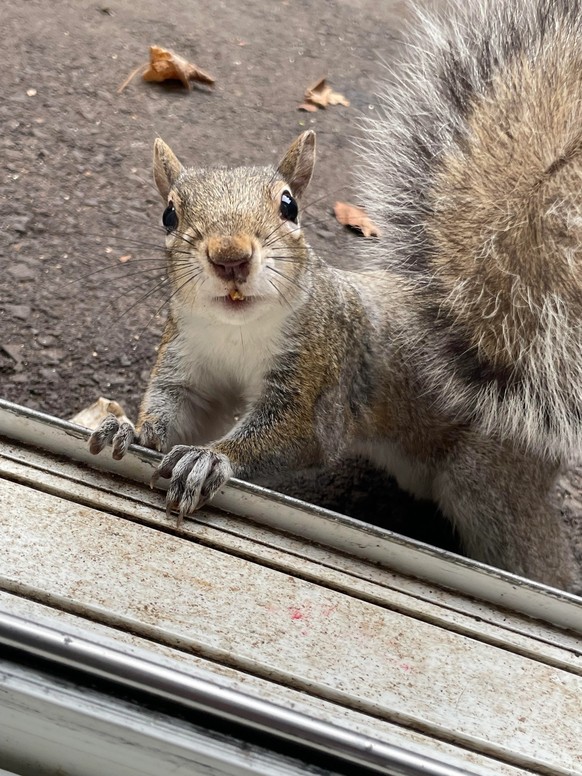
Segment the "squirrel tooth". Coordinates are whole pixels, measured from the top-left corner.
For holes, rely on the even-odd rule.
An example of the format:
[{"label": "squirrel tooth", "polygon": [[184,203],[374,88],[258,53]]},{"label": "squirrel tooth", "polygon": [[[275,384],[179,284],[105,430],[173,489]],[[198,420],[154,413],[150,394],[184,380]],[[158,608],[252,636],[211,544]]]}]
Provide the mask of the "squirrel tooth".
[{"label": "squirrel tooth", "polygon": [[245,300],[245,296],[237,289],[234,289],[229,292],[229,295],[232,301],[241,301]]}]

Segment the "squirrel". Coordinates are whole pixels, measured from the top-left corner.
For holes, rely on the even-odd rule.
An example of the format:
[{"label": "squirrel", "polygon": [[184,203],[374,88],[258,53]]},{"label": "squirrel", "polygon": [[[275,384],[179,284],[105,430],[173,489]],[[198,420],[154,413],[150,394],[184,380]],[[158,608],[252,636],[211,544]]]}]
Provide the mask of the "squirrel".
[{"label": "squirrel", "polygon": [[277,166],[212,169],[185,168],[161,138],[154,144],[154,179],[164,203],[163,220],[172,294],[166,327],[135,427],[109,416],[89,439],[93,454],[110,444],[119,459],[133,442],[166,453],[156,474],[171,479],[166,503],[180,518],[205,504],[232,476],[249,479],[275,469],[319,466],[348,453],[360,455],[393,474],[400,486],[417,496],[432,498],[455,527],[467,556],[559,588],[573,589],[577,567],[559,512],[547,499],[558,473],[580,455],[582,426],[582,1],[533,0],[521,5],[508,0],[482,0],[456,9],[448,19],[425,15],[405,51],[398,77],[381,94],[379,115],[365,126],[361,159],[361,199],[383,236],[362,248],[361,267],[349,272],[333,268],[309,248],[301,226],[301,207],[315,162],[315,134],[306,130],[293,143]]}]

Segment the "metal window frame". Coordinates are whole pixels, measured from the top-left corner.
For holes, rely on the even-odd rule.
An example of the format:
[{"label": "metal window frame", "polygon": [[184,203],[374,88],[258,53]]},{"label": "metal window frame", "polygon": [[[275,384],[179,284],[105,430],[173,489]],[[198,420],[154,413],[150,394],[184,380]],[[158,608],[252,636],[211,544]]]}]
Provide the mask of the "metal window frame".
[{"label": "metal window frame", "polygon": [[226,687],[222,687],[205,680],[86,638],[0,612],[0,644],[16,649],[59,666],[80,671],[89,676],[107,680],[122,686],[190,709],[215,715],[227,720],[318,751],[387,776],[471,776],[470,772],[345,729]]},{"label": "metal window frame", "polygon": [[[394,533],[341,514],[292,498],[257,485],[233,479],[213,499],[218,508],[242,517],[248,517],[271,528],[289,533],[380,566],[546,622],[582,635],[582,600],[577,596]],[[143,483],[149,483],[154,470],[162,458],[160,454],[136,445],[130,446],[130,452],[122,461],[114,461],[106,451],[96,457],[89,453],[87,443],[90,432],[83,427],[0,399],[0,435],[68,457],[72,460]],[[156,486],[164,490],[168,485],[167,481],[160,479]]]},{"label": "metal window frame", "polygon": [[[132,692],[146,695],[158,701],[169,701],[186,709],[210,714],[253,731],[267,733],[283,742],[332,757],[357,772],[358,768],[393,776],[470,776],[470,771],[351,730],[194,675],[145,652],[140,654],[121,644],[103,642],[82,631],[76,633],[0,611],[0,645],[45,663],[58,679],[59,671],[73,670],[88,678],[105,680]],[[233,480],[214,498],[216,507],[264,526],[337,551],[346,556],[449,590],[537,620],[582,634],[582,607],[580,598],[461,557],[359,521],[244,482]],[[0,435],[23,444],[23,462],[26,457],[26,446],[43,449],[71,460],[142,483],[148,483],[161,455],[134,445],[123,461],[113,461],[109,453],[91,456],[86,445],[90,431],[71,423],[0,400]],[[0,674],[11,667],[0,651]],[[23,682],[22,697],[25,704],[26,691]]]}]

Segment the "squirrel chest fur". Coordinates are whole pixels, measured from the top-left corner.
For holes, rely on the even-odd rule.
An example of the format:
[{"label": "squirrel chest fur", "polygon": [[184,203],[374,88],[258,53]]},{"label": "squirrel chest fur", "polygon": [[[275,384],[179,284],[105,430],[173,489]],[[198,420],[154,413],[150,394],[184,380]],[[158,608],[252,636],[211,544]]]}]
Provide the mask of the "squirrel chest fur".
[{"label": "squirrel chest fur", "polygon": [[301,226],[301,204],[315,161],[315,134],[305,131],[291,146],[277,167],[209,170],[183,167],[164,141],[155,140],[154,177],[163,200],[171,296],[168,322],[135,428],[108,417],[90,439],[95,454],[111,442],[115,458],[124,455],[132,441],[165,452],[158,474],[171,479],[167,505],[182,517],[206,502],[233,475],[247,479],[274,468],[319,466],[346,454],[359,454],[390,471],[412,494],[432,497],[456,527],[466,552],[474,558],[563,588],[574,586],[575,562],[559,515],[547,499],[558,470],[579,455],[582,435],[582,196],[579,182],[582,178],[582,9],[580,0],[536,0],[517,10],[511,0],[490,0],[454,10],[451,23],[425,18],[421,24],[422,45],[412,46],[399,80],[382,96],[382,115],[366,128],[367,154],[362,158],[363,200],[384,235],[360,258],[361,271],[344,272],[331,268],[308,247]]},{"label": "squirrel chest fur", "polygon": [[203,444],[226,434],[235,423],[235,419],[246,411],[259,397],[265,375],[282,348],[281,321],[275,316],[267,323],[253,323],[243,329],[228,324],[212,322],[185,309],[178,312],[175,319],[168,324],[164,337],[167,341],[167,360],[171,366],[166,379],[190,390],[190,402],[193,406],[186,423],[175,422],[175,441]]}]

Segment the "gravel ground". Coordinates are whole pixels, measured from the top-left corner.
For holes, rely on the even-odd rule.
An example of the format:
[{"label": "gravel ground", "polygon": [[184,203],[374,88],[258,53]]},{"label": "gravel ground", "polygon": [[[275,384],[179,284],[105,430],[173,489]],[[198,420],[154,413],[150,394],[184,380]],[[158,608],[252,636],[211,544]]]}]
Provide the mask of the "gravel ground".
[{"label": "gravel ground", "polygon": [[[305,227],[312,245],[331,262],[349,265],[357,238],[336,224],[330,211],[335,198],[350,200],[355,155],[352,144],[361,117],[374,111],[374,87],[391,55],[404,17],[403,3],[392,0],[251,0],[240,7],[231,3],[179,0],[162,6],[157,0],[82,2],[75,0],[31,0],[18,4],[4,4],[2,12],[4,39],[3,98],[0,102],[2,170],[0,234],[0,395],[6,399],[67,418],[102,394],[118,400],[133,417],[150,371],[163,323],[164,295],[154,288],[162,257],[161,203],[151,180],[151,147],[156,135],[163,137],[186,163],[203,165],[275,162],[297,133],[310,126],[318,132],[319,162],[311,192],[312,205]],[[348,461],[332,471],[277,482],[283,490],[438,545],[456,549],[456,539],[433,505],[413,501],[384,476]],[[147,60],[148,48],[154,43],[173,49],[216,77],[215,89],[147,84],[137,77],[121,95],[115,90],[136,65]],[[349,108],[337,107],[311,114],[296,111],[306,86],[324,74],[352,102]],[[562,480],[556,494],[582,555],[582,476],[578,470]]]}]

